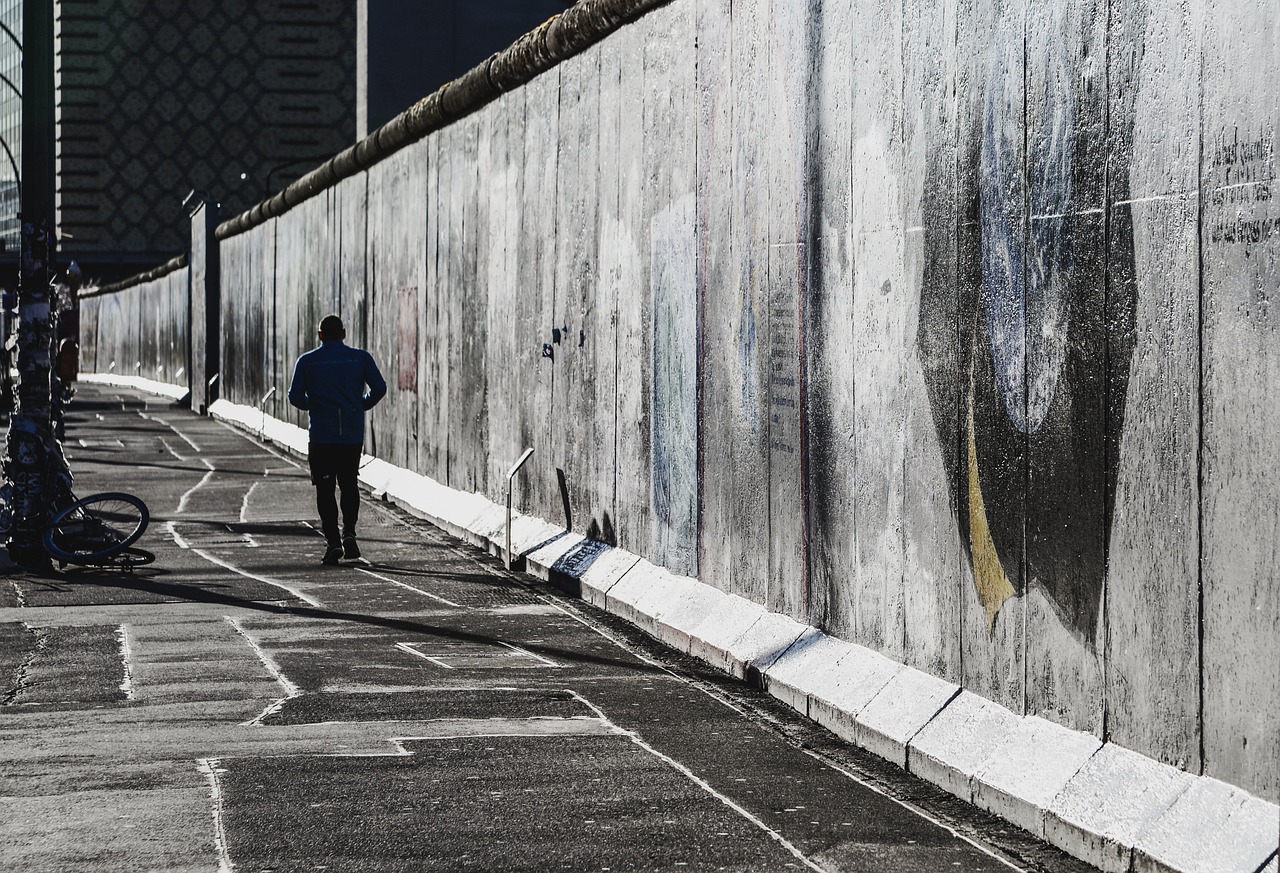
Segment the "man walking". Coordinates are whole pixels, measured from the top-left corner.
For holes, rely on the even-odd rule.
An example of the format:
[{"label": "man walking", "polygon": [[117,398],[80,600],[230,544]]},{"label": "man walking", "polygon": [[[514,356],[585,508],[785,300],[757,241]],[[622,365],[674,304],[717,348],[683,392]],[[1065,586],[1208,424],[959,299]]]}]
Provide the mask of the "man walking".
[{"label": "man walking", "polygon": [[[345,346],[345,328],[338,315],[329,315],[320,322],[318,335],[322,345],[298,357],[288,392],[289,403],[309,412],[309,439],[308,456],[312,482],[315,487],[322,531],[328,543],[322,563],[335,566],[343,556],[349,559],[361,557],[355,533],[359,507],[358,473],[364,435],[365,413],[380,401],[387,391],[386,382],[368,351]],[[342,532],[339,536],[338,505],[335,499],[335,484],[341,489]]]}]

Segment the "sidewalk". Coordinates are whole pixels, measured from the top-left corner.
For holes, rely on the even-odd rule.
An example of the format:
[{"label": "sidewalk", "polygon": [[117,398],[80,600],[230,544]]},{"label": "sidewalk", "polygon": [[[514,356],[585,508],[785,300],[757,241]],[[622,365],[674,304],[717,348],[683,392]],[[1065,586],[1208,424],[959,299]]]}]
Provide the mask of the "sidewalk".
[{"label": "sidewalk", "polygon": [[70,571],[49,579],[17,574],[0,579],[0,697],[0,869],[9,870],[783,870],[1073,870],[1084,865],[836,738],[760,691],[656,642],[633,625],[501,567],[501,562],[366,494],[361,528],[366,560],[323,568],[309,482],[297,460],[214,421],[131,391],[85,387],[73,407],[66,443],[80,494],[119,488],[142,496],[153,519],[140,545],[156,553],[157,563],[130,576]]}]

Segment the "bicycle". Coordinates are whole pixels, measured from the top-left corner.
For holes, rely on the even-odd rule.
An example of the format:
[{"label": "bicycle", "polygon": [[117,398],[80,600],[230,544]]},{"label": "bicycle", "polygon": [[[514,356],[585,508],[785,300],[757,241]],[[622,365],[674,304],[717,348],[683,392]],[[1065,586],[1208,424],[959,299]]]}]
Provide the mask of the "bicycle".
[{"label": "bicycle", "polygon": [[69,564],[117,569],[130,574],[135,567],[151,563],[155,559],[152,553],[130,547],[144,534],[149,522],[149,512],[144,502],[136,496],[122,492],[104,492],[76,500],[55,514],[43,532],[43,545],[46,553],[64,567]]}]

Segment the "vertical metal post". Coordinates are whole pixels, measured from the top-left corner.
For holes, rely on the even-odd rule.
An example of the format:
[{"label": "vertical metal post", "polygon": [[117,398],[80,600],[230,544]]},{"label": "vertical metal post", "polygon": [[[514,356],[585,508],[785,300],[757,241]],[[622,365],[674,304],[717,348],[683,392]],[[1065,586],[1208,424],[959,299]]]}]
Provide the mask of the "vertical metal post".
[{"label": "vertical metal post", "polygon": [[533,453],[534,449],[530,446],[510,469],[507,475],[506,494],[506,526],[505,549],[505,566],[509,571],[512,566],[512,538],[511,534],[513,510],[513,494],[512,483],[516,474]]},{"label": "vertical metal post", "polygon": [[21,217],[21,257],[19,295],[17,408],[11,420],[4,463],[6,487],[11,489],[11,516],[8,533],[10,558],[24,567],[43,569],[49,564],[41,545],[41,532],[53,505],[70,491],[70,474],[62,449],[53,434],[51,414],[51,365],[53,354],[50,283],[57,242],[55,232],[55,118],[54,113],[53,0],[26,0],[23,5],[23,127]]},{"label": "vertical metal post", "polygon": [[262,417],[260,431],[259,430],[260,437],[265,438],[265,420],[267,416],[265,409],[266,402],[272,398],[276,393],[277,389],[274,385],[261,399],[258,406]]}]

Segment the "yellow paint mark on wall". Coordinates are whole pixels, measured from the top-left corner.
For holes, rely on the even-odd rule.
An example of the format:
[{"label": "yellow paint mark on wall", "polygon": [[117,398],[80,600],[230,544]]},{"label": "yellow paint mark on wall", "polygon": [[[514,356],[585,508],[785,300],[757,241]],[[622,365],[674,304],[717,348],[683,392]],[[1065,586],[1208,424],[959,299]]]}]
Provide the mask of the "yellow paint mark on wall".
[{"label": "yellow paint mark on wall", "polygon": [[988,631],[993,631],[996,617],[1005,602],[1017,594],[1003,569],[991,535],[979,478],[974,421],[973,387],[971,378],[968,406],[968,458],[970,547],[973,564],[975,585],[979,598],[988,616]]}]

